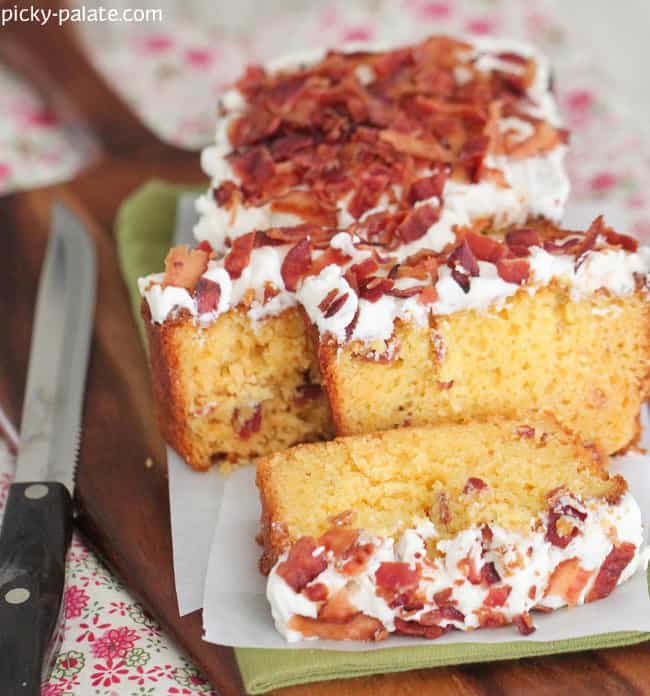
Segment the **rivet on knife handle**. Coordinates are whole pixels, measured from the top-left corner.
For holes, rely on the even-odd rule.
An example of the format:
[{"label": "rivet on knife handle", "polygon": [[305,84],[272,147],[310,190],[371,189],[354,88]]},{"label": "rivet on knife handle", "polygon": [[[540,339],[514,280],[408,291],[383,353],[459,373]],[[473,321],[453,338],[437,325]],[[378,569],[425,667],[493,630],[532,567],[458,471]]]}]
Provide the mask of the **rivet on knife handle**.
[{"label": "rivet on knife handle", "polygon": [[51,640],[58,623],[65,578],[65,558],[72,530],[73,509],[70,495],[64,485],[54,482],[16,483],[10,489],[0,539],[0,695],[5,696],[39,696],[42,670]]}]

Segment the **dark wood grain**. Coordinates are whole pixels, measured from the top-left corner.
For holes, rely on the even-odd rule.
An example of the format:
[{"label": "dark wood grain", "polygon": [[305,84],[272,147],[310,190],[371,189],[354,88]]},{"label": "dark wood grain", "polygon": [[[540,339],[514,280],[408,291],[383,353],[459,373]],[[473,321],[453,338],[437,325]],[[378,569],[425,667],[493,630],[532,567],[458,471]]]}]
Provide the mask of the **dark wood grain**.
[{"label": "dark wood grain", "polygon": [[[37,279],[44,251],[52,199],[59,196],[84,216],[97,245],[99,260],[98,306],[90,364],[77,485],[78,525],[91,545],[204,671],[221,695],[227,696],[243,693],[232,650],[202,642],[200,614],[179,618],[173,582],[170,528],[163,446],[155,424],[146,359],[132,318],[126,291],[120,277],[111,231],[116,208],[126,195],[152,176],[194,183],[201,181],[197,155],[184,153],[158,142],[105,86],[87,63],[72,34],[52,32],[41,46],[41,31],[27,25],[11,35],[13,56],[26,52],[32,55],[38,83],[51,92],[65,87],[65,97],[97,131],[104,150],[92,167],[68,184],[0,199],[0,402],[18,425],[25,378]],[[545,694],[650,694],[650,643],[627,648],[507,662],[425,670],[301,686],[274,691],[275,696],[403,696],[421,694],[483,696]]]}]

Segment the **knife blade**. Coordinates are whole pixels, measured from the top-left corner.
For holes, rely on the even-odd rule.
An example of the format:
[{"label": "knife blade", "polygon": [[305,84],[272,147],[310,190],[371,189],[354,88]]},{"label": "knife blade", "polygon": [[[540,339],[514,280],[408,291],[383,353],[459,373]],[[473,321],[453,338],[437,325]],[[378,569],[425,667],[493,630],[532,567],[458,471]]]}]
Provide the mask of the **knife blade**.
[{"label": "knife blade", "polygon": [[65,558],[71,537],[73,517],[72,495],[79,440],[86,372],[94,316],[96,283],[96,262],[93,242],[78,219],[58,202],[53,208],[52,227],[38,289],[23,410],[15,480],[9,491],[0,538],[0,693],[8,695],[37,696],[40,692],[41,675],[47,668],[48,649],[58,622],[65,579]]}]

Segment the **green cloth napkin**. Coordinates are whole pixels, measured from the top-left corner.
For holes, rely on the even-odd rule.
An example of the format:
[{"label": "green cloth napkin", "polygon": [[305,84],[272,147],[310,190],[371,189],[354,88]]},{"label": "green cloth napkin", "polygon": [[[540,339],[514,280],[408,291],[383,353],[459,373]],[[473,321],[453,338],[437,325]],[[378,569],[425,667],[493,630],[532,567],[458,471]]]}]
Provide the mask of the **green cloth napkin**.
[{"label": "green cloth napkin", "polygon": [[[274,689],[308,682],[476,662],[484,662],[628,645],[650,639],[650,634],[635,631],[595,635],[581,638],[543,642],[520,639],[510,642],[490,644],[467,643],[461,644],[432,643],[403,648],[382,649],[369,652],[338,652],[322,650],[306,650],[236,649],[235,652],[245,687],[250,694],[259,694]],[[119,257],[124,277],[131,296],[136,319],[142,331],[140,316],[140,299],[137,288],[137,277],[160,270],[172,238],[177,198],[185,189],[156,180],[145,185],[124,202],[117,217],[116,234]]]}]

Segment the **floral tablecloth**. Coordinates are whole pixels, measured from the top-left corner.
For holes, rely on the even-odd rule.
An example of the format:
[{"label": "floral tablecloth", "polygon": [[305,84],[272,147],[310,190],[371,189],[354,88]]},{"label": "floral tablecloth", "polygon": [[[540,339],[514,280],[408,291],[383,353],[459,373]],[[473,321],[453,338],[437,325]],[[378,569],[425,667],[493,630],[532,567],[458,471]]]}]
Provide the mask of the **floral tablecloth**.
[{"label": "floral tablecloth", "polygon": [[[611,224],[650,239],[650,149],[647,138],[631,130],[616,85],[602,60],[585,53],[579,29],[564,21],[560,4],[549,0],[510,1],[501,0],[359,0],[355,2],[301,2],[286,0],[255,6],[254,0],[241,0],[241,11],[252,15],[234,22],[232,5],[228,10],[228,28],[223,27],[213,5],[199,1],[185,5],[165,3],[165,22],[157,25],[123,25],[116,27],[80,26],[82,36],[97,65],[158,136],[185,148],[197,149],[212,138],[216,96],[247,62],[324,45],[333,45],[352,40],[408,40],[428,33],[449,31],[480,35],[502,34],[532,40],[551,56],[556,70],[558,98],[573,134],[569,165],[574,188],[573,213],[582,225],[606,206]],[[69,555],[63,642],[50,679],[43,687],[44,696],[149,696],[153,694],[214,694],[210,686],[115,577],[75,538]],[[68,178],[83,164],[83,155],[70,145],[65,126],[45,110],[38,96],[17,77],[0,68],[0,193]],[[14,455],[0,441],[0,518],[11,476]]]}]

